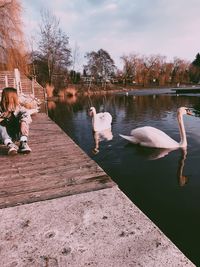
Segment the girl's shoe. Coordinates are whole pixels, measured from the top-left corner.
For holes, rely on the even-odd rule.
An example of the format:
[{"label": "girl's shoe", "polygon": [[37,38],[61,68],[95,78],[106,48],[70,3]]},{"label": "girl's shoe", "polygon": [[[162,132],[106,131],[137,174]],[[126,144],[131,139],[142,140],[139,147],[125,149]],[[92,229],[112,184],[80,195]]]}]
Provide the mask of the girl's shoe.
[{"label": "girl's shoe", "polygon": [[9,148],[8,151],[8,155],[11,155],[12,156],[17,154],[18,150],[18,146],[13,143],[8,143],[7,147]]},{"label": "girl's shoe", "polygon": [[21,141],[20,143],[18,152],[20,153],[27,154],[31,152],[31,148],[29,146],[26,141]]}]

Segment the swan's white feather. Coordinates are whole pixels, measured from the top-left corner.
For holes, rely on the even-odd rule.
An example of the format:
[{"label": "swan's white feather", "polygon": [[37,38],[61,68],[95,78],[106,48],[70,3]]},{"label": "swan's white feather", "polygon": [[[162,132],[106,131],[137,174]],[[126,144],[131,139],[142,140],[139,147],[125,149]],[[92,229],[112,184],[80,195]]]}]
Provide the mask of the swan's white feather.
[{"label": "swan's white feather", "polygon": [[94,107],[90,108],[92,109],[92,123],[93,129],[96,133],[96,131],[100,132],[105,130],[107,129],[111,129],[112,117],[110,113],[108,112],[104,112],[96,113],[96,111]]},{"label": "swan's white feather", "polygon": [[180,143],[179,143],[174,140],[169,136],[162,131],[156,128],[149,126],[140,127],[133,130],[131,132],[130,136],[123,135],[119,135],[130,142],[134,143],[135,144],[140,144],[141,146],[159,148],[163,148],[172,149],[180,147],[185,147],[187,146],[187,142],[185,130],[183,121],[182,116],[185,114],[192,115],[192,114],[189,109],[184,107],[180,107],[177,111],[177,116],[179,127],[181,140]]},{"label": "swan's white feather", "polygon": [[174,148],[179,147],[179,143],[174,140],[169,136],[162,131],[156,128],[149,126],[143,126],[145,127],[140,127],[133,130],[131,132],[132,139],[133,143],[143,145],[141,146],[160,148]]}]

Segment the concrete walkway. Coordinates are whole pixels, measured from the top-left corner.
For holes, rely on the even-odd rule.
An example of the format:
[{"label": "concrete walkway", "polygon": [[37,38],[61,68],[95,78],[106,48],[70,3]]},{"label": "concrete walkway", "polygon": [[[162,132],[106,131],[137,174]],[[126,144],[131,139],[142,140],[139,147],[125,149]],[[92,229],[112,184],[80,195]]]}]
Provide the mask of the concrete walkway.
[{"label": "concrete walkway", "polygon": [[112,188],[69,196],[57,199],[34,203],[0,210],[1,221],[0,224],[0,255],[1,267],[12,267],[16,266],[23,267],[64,267],[68,266],[73,267],[93,266],[106,267],[119,267],[152,266],[173,267],[194,266],[164,235],[122,192],[116,187]]},{"label": "concrete walkway", "polygon": [[[51,149],[41,150],[41,160],[37,155],[38,136],[45,131],[39,124],[38,118],[46,116],[38,114],[33,123],[30,144],[33,150],[31,155],[15,157],[13,166],[7,167],[7,177],[5,171],[4,176],[0,174],[1,189],[0,193],[1,199],[0,220],[0,267],[64,267],[68,266],[73,267],[93,266],[106,267],[133,267],[137,266],[152,267],[163,266],[161,267],[194,266],[182,253],[119,189],[115,183],[111,181],[99,166],[85,155],[83,151],[64,133],[52,122],[46,117],[48,126],[45,130],[47,141],[52,144],[52,133],[56,134],[55,150]],[[80,176],[80,171],[74,172],[74,176],[68,179],[74,170],[81,169],[73,165],[69,169],[69,164],[58,165],[59,157],[63,160],[69,162],[74,153],[88,162],[87,172],[83,167],[84,176]],[[65,144],[65,140],[69,147],[73,147],[73,154],[66,149],[61,151],[61,145],[56,146],[57,141]],[[30,171],[27,166],[23,174],[22,164],[30,162]],[[6,165],[6,155],[2,152],[2,162]],[[57,159],[54,168],[52,161],[53,153]],[[50,171],[47,170],[50,155],[51,157]],[[57,164],[58,169],[58,173],[52,171]],[[95,177],[100,177],[97,183]],[[17,174],[13,173],[16,167]],[[80,159],[77,164],[82,164]],[[62,152],[57,153],[57,149]],[[15,179],[13,183],[11,178]],[[65,153],[65,158],[62,153]]]}]

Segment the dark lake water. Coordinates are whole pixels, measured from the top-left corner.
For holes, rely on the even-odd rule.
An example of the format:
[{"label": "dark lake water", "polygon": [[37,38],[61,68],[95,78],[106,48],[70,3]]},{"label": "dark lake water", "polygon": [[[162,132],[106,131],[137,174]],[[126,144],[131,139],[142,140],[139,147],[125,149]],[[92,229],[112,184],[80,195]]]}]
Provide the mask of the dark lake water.
[{"label": "dark lake water", "polygon": [[[104,96],[95,96],[80,98],[66,98],[56,102],[48,102],[48,108],[49,116],[93,159],[98,163],[113,180],[117,183],[119,187],[176,245],[193,263],[200,266],[200,160],[200,117],[198,116],[200,109],[200,95],[193,95],[177,96],[174,94],[165,94],[165,91],[157,91],[149,94],[145,91],[139,93],[136,91],[127,96],[123,94]],[[172,151],[164,157],[160,157],[164,151],[156,149],[144,148],[131,144],[119,136],[119,133],[128,135],[133,128],[147,125],[159,128],[179,142],[180,138],[177,122],[176,115],[177,108],[182,106],[193,108],[197,116],[184,116],[184,120],[187,136],[188,146],[186,151],[179,149]],[[101,141],[99,144],[99,153],[95,154],[93,152],[95,144],[92,130],[91,117],[88,116],[88,108],[95,105],[97,112],[106,111],[111,113],[113,117],[112,129],[113,139],[109,141]]]}]

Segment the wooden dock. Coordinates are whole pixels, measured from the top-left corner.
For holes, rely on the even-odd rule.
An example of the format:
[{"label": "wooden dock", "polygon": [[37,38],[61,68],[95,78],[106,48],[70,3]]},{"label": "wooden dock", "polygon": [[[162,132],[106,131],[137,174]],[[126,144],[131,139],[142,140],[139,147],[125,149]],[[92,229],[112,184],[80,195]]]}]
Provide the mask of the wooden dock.
[{"label": "wooden dock", "polygon": [[61,197],[86,192],[112,187],[115,184],[105,172],[77,146],[54,122],[50,120],[46,114],[39,113],[33,116],[33,121],[30,128],[30,133],[29,144],[32,150],[31,154],[25,155],[19,154],[15,156],[8,156],[6,147],[1,145],[0,150],[1,171],[0,174],[0,208],[3,208]]}]

